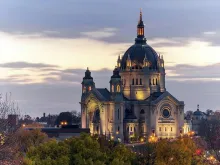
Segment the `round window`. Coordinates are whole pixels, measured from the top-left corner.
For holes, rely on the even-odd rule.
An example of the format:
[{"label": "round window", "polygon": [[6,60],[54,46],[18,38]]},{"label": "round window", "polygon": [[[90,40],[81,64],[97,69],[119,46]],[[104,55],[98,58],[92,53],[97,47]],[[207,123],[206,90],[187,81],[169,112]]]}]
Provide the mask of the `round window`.
[{"label": "round window", "polygon": [[162,112],[163,117],[166,118],[170,117],[170,111],[168,109],[164,109]]}]

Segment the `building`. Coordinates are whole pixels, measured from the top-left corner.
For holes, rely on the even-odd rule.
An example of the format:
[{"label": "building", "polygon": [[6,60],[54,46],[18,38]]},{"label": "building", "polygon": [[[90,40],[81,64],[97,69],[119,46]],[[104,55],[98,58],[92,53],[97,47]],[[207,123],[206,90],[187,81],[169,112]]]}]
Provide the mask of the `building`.
[{"label": "building", "polygon": [[83,129],[78,127],[80,126],[76,125],[64,125],[66,126],[56,127],[51,127],[41,128],[37,127],[25,128],[27,130],[40,129],[41,131],[42,132],[47,134],[49,138],[55,138],[57,140],[64,140],[68,138],[74,137],[78,137],[83,133],[89,133],[90,131],[89,129],[85,128]]},{"label": "building", "polygon": [[126,51],[122,57],[118,56],[117,65],[110,79],[110,91],[105,88],[96,88],[93,78],[89,69],[86,70],[82,83],[81,110],[82,118],[81,120],[82,128],[90,128],[91,134],[101,134],[116,140],[128,141],[132,137],[146,137],[153,134],[160,138],[174,138],[178,136],[183,132],[184,122],[184,102],[178,100],[166,90],[165,81],[165,69],[163,56],[158,55],[154,49],[148,44],[144,34],[144,24],[142,18],[142,12],[140,12],[140,16],[137,28],[137,36],[134,44]]}]

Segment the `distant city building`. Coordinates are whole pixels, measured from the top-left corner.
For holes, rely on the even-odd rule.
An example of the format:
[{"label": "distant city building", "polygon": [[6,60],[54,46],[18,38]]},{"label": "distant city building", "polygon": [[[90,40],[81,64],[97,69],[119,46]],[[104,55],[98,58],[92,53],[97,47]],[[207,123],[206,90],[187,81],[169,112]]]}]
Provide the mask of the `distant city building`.
[{"label": "distant city building", "polygon": [[184,132],[188,131],[189,122],[184,124],[184,102],[178,100],[167,91],[165,87],[165,72],[163,56],[158,55],[152,47],[147,44],[144,32],[144,24],[142,18],[142,14],[141,12],[137,28],[137,37],[134,44],[126,51],[122,57],[118,57],[116,68],[114,70],[110,80],[110,91],[105,88],[96,88],[93,78],[89,69],[86,70],[82,83],[81,112],[82,116],[81,123],[83,128],[89,128],[91,133],[105,135],[113,139],[118,139],[127,141],[132,137],[146,137],[153,134],[160,138],[173,138],[177,137]]}]

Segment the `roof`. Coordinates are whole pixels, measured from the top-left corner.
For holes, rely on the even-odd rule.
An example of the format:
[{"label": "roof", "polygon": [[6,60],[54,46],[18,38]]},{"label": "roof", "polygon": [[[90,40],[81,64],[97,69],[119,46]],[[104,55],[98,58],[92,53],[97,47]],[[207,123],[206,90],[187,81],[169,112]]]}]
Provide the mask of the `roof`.
[{"label": "roof", "polygon": [[153,93],[145,100],[149,101],[153,101],[160,97],[164,92],[155,92]]},{"label": "roof", "polygon": [[106,101],[112,100],[111,99],[111,94],[108,90],[107,88],[96,88],[96,89],[99,93],[104,99]]},{"label": "roof", "polygon": [[203,116],[205,114],[199,110],[197,110],[192,114],[198,116]]},{"label": "roof", "polygon": [[122,68],[126,68],[126,62],[128,58],[129,55],[131,60],[131,61],[137,65],[141,64],[141,66],[142,66],[145,56],[145,54],[148,61],[149,61],[151,65],[150,68],[154,69],[157,68],[157,64],[158,56],[156,52],[152,47],[147,44],[134,44],[126,51],[122,58],[121,62],[121,66]]}]

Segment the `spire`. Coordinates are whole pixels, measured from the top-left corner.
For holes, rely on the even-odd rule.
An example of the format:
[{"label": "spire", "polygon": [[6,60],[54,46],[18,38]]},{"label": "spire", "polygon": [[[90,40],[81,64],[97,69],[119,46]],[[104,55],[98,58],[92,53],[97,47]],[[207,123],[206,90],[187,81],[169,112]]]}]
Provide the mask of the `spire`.
[{"label": "spire", "polygon": [[127,67],[131,67],[131,63],[130,54],[128,54],[127,63]]},{"label": "spire", "polygon": [[132,60],[130,58],[130,54],[128,54],[128,60]]},{"label": "spire", "polygon": [[88,66],[87,69],[85,73],[85,77],[82,79],[93,79],[91,76],[91,71],[90,73]]},{"label": "spire", "polygon": [[139,22],[138,20],[137,29],[137,37],[136,40],[135,38],[136,44],[146,44],[146,39],[144,35],[144,24],[142,18],[142,11],[140,8]]},{"label": "spire", "polygon": [[140,15],[139,22],[143,21],[142,20],[142,9],[140,7]]},{"label": "spire", "polygon": [[117,67],[120,67],[121,59],[120,58],[120,54],[119,54],[117,62]]},{"label": "spire", "polygon": [[147,60],[146,53],[145,54],[144,60]]},{"label": "spire", "polygon": [[148,60],[145,52],[145,56],[143,61],[144,67],[147,67],[148,65]]}]

